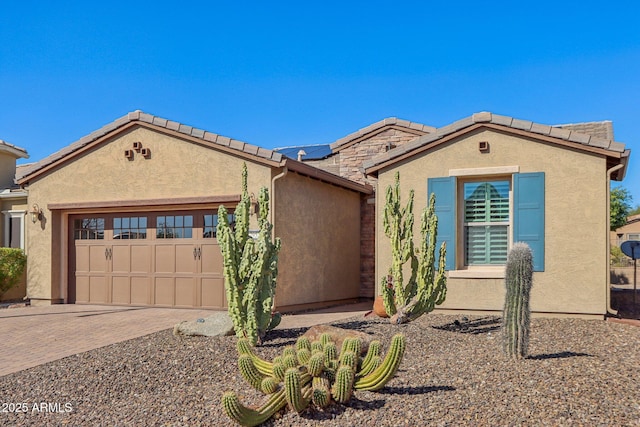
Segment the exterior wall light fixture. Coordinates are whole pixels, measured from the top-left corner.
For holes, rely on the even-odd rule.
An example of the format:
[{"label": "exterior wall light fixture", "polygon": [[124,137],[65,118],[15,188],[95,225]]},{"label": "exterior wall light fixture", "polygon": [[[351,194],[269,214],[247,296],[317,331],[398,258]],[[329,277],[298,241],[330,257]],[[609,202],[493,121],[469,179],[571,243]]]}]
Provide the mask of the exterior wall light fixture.
[{"label": "exterior wall light fixture", "polygon": [[42,220],[43,215],[43,211],[42,210],[39,206],[38,204],[33,204],[32,209],[30,212],[31,216],[32,223],[34,223],[34,224],[38,221]]}]

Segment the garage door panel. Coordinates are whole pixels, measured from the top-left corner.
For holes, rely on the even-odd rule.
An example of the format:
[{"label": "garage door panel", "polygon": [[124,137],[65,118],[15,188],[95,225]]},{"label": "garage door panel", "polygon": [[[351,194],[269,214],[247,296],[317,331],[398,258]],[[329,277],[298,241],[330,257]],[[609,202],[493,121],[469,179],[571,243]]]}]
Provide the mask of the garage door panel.
[{"label": "garage door panel", "polygon": [[88,263],[89,263],[87,272],[88,271],[92,273],[105,273],[107,269],[107,257],[105,252],[107,248],[103,245],[96,245],[94,246],[88,246],[89,250]]},{"label": "garage door panel", "polygon": [[131,297],[130,276],[112,276],[112,302],[118,304],[131,304]]},{"label": "garage door panel", "polygon": [[112,272],[117,273],[129,273],[131,270],[131,247],[129,246],[114,245],[112,248]]},{"label": "garage door panel", "polygon": [[155,273],[176,273],[175,258],[175,249],[174,245],[163,244],[161,245],[155,245]]},{"label": "garage door panel", "polygon": [[154,304],[158,305],[171,306],[175,305],[175,301],[174,297],[175,293],[175,279],[172,277],[156,277],[155,281],[154,290]]},{"label": "garage door panel", "polygon": [[191,243],[187,244],[181,244],[175,245],[175,273],[185,273],[190,274],[194,273],[194,269],[196,264],[197,252],[197,248]]},{"label": "garage door panel", "polygon": [[108,303],[108,292],[106,280],[106,277],[102,276],[89,276],[89,302],[94,303]]},{"label": "garage door panel", "polygon": [[219,245],[211,243],[201,244],[201,249],[202,273],[207,274],[223,274],[223,261],[222,256]]},{"label": "garage door panel", "polygon": [[[89,277],[80,275],[81,276],[76,276],[76,302],[82,302],[86,303],[89,302]],[[88,255],[88,250],[87,253]]]},{"label": "garage door panel", "polygon": [[177,277],[175,280],[175,305],[178,306],[192,307],[197,305],[196,296],[196,282],[194,278],[190,277],[187,278],[183,277]]},{"label": "garage door panel", "polygon": [[136,304],[149,305],[153,302],[150,301],[150,277],[137,277],[133,276],[135,277],[131,277],[131,304]]},{"label": "garage door panel", "polygon": [[76,246],[75,260],[76,262],[76,273],[86,273],[90,271],[90,267],[89,256],[90,246]]},{"label": "garage door panel", "polygon": [[135,245],[131,247],[130,257],[131,273],[150,273],[151,269],[151,247],[148,245]]},{"label": "garage door panel", "polygon": [[202,278],[202,307],[218,308],[222,308],[226,306],[225,301],[225,297],[224,282],[222,278]]}]

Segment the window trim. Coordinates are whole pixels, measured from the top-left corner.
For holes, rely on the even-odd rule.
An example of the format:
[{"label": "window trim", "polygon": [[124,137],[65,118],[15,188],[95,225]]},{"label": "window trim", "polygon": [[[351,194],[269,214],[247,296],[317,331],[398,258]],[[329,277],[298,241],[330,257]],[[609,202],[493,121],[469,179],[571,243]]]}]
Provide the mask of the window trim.
[{"label": "window trim", "polygon": [[457,225],[456,248],[455,270],[449,270],[450,277],[504,278],[504,265],[465,265],[466,248],[465,244],[464,199],[464,184],[472,182],[509,181],[509,221],[507,227],[508,244],[507,253],[513,244],[513,205],[514,201],[513,192],[513,175],[507,174],[497,174],[487,176],[466,176],[463,178],[456,178],[456,209]]},{"label": "window trim", "polygon": [[25,219],[27,211],[25,210],[5,210],[1,212],[5,215],[3,235],[4,233],[4,247],[9,247],[11,242],[9,241],[10,237],[11,219],[20,219],[20,249],[25,250]]}]

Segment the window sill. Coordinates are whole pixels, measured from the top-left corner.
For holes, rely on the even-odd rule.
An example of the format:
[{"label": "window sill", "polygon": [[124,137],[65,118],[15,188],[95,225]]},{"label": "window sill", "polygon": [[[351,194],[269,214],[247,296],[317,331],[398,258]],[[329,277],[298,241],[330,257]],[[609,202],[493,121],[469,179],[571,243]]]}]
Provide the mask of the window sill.
[{"label": "window sill", "polygon": [[505,267],[500,267],[493,267],[477,268],[461,270],[452,270],[448,272],[448,278],[466,278],[499,279],[505,279]]}]

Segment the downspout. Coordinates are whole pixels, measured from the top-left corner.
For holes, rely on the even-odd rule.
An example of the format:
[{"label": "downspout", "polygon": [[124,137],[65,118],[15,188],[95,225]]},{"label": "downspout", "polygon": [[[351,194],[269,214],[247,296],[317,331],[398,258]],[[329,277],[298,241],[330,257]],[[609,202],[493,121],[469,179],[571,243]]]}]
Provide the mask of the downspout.
[{"label": "downspout", "polygon": [[[287,169],[286,165],[281,173],[272,178],[271,182],[270,201],[270,210],[269,214],[270,218],[270,221],[272,225],[272,240],[275,240],[275,228],[276,230],[275,221],[275,181],[286,176],[288,172],[288,167]],[[271,309],[273,313],[276,307],[276,295],[274,295]]]},{"label": "downspout", "polygon": [[270,199],[270,211],[269,213],[270,217],[270,221],[273,226],[272,229],[272,239],[275,239],[275,181],[286,176],[288,172],[288,167],[287,169],[286,165],[281,173],[272,178],[271,182]]},{"label": "downspout", "polygon": [[624,164],[619,164],[607,170],[606,177],[606,187],[607,193],[606,204],[607,208],[606,210],[608,219],[606,222],[606,256],[608,261],[607,263],[606,286],[606,306],[607,314],[615,316],[619,313],[611,307],[611,292],[610,261],[610,226],[611,228],[610,219],[610,182],[612,173],[617,171],[624,167]]}]

